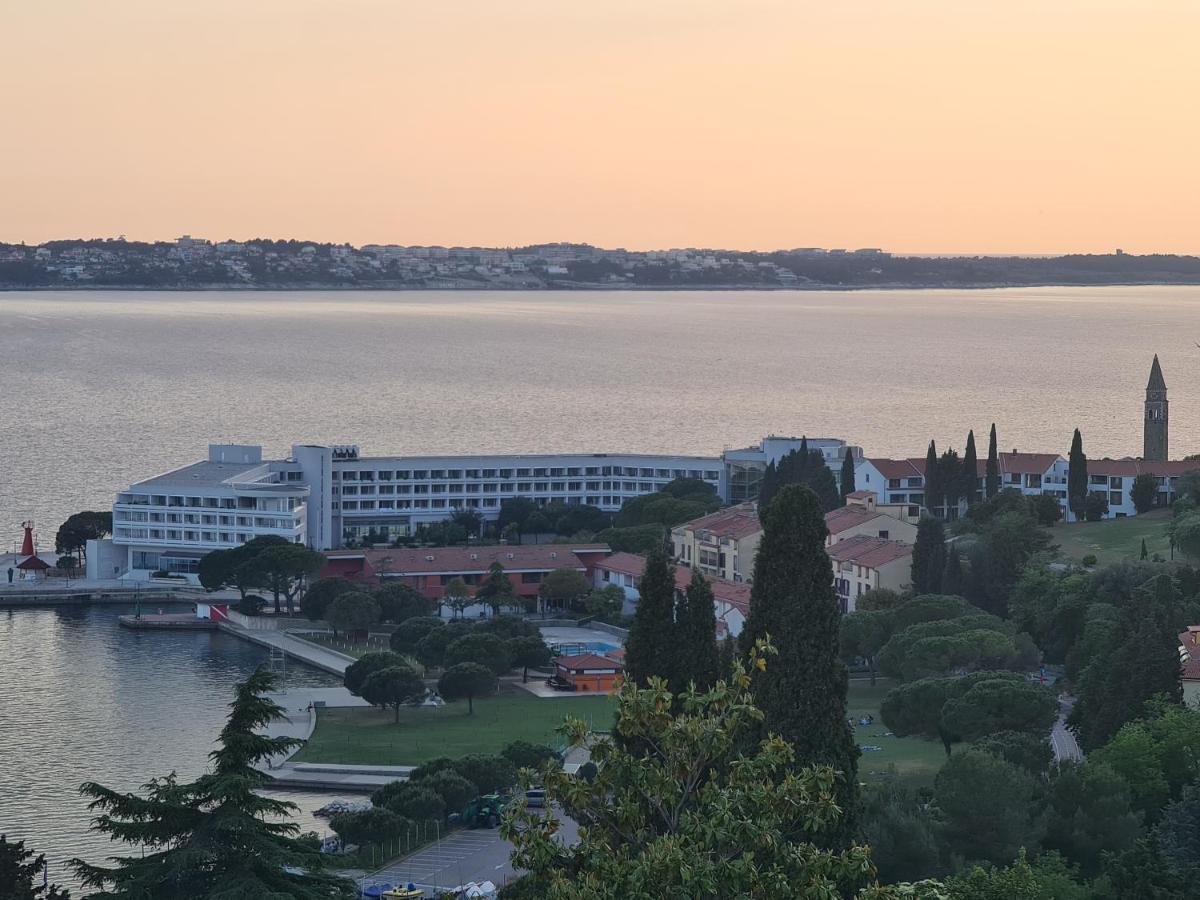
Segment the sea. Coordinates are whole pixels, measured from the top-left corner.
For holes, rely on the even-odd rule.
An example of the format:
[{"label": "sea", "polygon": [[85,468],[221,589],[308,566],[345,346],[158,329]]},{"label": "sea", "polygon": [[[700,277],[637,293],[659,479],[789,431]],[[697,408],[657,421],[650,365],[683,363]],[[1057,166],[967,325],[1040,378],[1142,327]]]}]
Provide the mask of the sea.
[{"label": "sea", "polygon": [[[923,456],[930,439],[961,449],[971,428],[983,454],[994,421],[1001,449],[1065,453],[1078,426],[1089,458],[1140,453],[1143,394],[1152,356],[1158,353],[1170,391],[1172,457],[1200,451],[1200,287],[1035,288],[1031,289],[819,292],[0,292],[0,553],[16,549],[24,519],[36,522],[40,546],[52,549],[54,530],[73,511],[108,508],[115,492],[135,481],[205,457],[208,442],[262,443],[268,456],[286,455],[292,443],[358,444],[365,455],[548,452],[661,452],[715,455],[772,434],[844,437],[872,456]],[[91,833],[77,785],[91,779],[125,791],[174,770],[187,779],[202,772],[235,683],[265,659],[265,652],[226,635],[137,633],[116,628],[116,608],[0,610],[0,829],[46,853],[58,880],[72,855],[97,860],[120,849]],[[288,686],[328,683],[329,676],[293,666]],[[300,797],[305,828],[321,797]]]}]

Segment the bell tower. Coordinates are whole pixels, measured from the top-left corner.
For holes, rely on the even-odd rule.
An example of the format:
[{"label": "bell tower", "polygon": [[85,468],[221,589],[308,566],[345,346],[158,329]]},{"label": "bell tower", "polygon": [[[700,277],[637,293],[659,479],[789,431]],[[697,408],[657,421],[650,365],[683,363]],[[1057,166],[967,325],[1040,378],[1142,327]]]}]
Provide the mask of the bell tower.
[{"label": "bell tower", "polygon": [[1143,459],[1150,461],[1164,461],[1168,459],[1168,410],[1167,389],[1157,356],[1155,354],[1146,390],[1144,421],[1144,442]]}]

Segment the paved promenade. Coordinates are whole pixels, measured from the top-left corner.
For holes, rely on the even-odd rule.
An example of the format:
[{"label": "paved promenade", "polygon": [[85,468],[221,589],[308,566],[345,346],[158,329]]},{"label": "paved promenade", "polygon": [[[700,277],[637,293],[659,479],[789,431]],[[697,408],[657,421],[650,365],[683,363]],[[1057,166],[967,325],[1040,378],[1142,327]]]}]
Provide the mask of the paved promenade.
[{"label": "paved promenade", "polygon": [[285,632],[269,630],[254,630],[243,628],[230,622],[221,622],[221,630],[262,646],[280,650],[289,657],[337,675],[343,675],[347,667],[355,661],[354,657],[303,640]]}]

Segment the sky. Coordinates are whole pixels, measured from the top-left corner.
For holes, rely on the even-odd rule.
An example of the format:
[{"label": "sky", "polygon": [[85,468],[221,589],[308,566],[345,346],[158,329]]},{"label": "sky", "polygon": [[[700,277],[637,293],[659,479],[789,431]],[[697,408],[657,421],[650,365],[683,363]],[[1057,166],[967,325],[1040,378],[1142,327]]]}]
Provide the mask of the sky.
[{"label": "sky", "polygon": [[0,242],[125,235],[130,239],[291,237],[336,242],[508,246],[547,241],[576,241],[634,249],[698,246],[753,250],[809,246],[872,247],[919,253],[1200,252],[1199,2],[1187,0],[269,0],[56,0],[0,3]]}]

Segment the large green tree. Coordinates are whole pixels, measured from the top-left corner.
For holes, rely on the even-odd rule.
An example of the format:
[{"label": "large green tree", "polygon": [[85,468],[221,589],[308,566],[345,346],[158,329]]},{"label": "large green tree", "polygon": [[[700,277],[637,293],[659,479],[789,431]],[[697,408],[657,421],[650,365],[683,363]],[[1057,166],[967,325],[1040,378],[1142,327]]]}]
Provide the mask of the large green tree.
[{"label": "large green tree", "polygon": [[659,544],[647,555],[644,571],[638,586],[639,597],[625,647],[625,676],[627,680],[645,685],[651,676],[663,677],[670,682],[674,680],[679,643],[675,612],[675,590],[674,566],[669,562],[664,545]]},{"label": "large green tree", "polygon": [[792,484],[806,486],[816,494],[824,511],[828,512],[843,504],[843,495],[839,493],[837,483],[820,450],[809,450],[806,438],[802,438],[801,447],[785,455],[776,463],[769,464],[760,484],[758,502],[760,508],[767,506],[784,486]]},{"label": "large green tree", "polygon": [[848,447],[843,457],[839,481],[839,492],[843,506],[848,495],[856,490],[855,468],[853,455]]},{"label": "large green tree", "polygon": [[24,841],[9,842],[4,834],[0,834],[0,900],[69,900],[69,892],[53,884],[48,884],[48,870],[44,855],[34,856],[33,852],[27,849]]},{"label": "large green tree", "polygon": [[327,873],[319,850],[297,839],[300,827],[288,819],[297,809],[295,804],[262,794],[272,779],[258,767],[304,742],[291,737],[269,737],[261,733],[270,723],[284,717],[285,711],[264,695],[278,687],[277,677],[262,667],[236,688],[229,717],[210,756],[211,770],[192,782],[181,782],[174,774],[150,780],[141,794],[123,793],[90,781],[80,789],[97,815],[92,828],[113,840],[130,845],[135,852],[113,858],[110,867],[75,859],[72,864],[92,900],[193,900],[200,898],[303,900],[348,900],[356,895],[354,883]]},{"label": "large green tree", "polygon": [[715,603],[711,585],[698,569],[693,569],[691,579],[683,597],[677,606],[676,621],[677,646],[674,692],[681,693],[692,683],[700,691],[708,691],[719,678],[716,633]]},{"label": "large green tree", "polygon": [[961,465],[961,484],[960,493],[970,507],[978,500],[979,493],[978,484],[978,471],[977,452],[973,430],[969,430],[966,445]]},{"label": "large green tree", "polygon": [[439,694],[446,700],[451,702],[461,699],[467,699],[469,714],[473,714],[473,701],[476,697],[495,693],[497,681],[495,672],[486,666],[473,662],[461,662],[447,668],[438,682]]},{"label": "large green tree", "polygon": [[935,440],[931,440],[927,452],[924,468],[924,505],[931,516],[936,516],[945,501],[945,487],[942,482]]},{"label": "large green tree", "polygon": [[[794,768],[798,759],[787,742],[774,734],[755,744],[749,740],[760,716],[752,701],[751,675],[738,663],[731,677],[709,693],[673,697],[662,679],[654,678],[647,688],[628,680],[620,692],[614,732],[624,740],[591,737],[586,723],[571,719],[564,728],[571,746],[589,746],[598,771],[591,781],[566,775],[560,766],[549,764],[539,776],[552,804],[545,813],[516,804],[507,812],[500,834],[515,845],[513,866],[526,870],[525,895],[545,900],[645,900],[669,898],[859,898],[931,897],[937,894],[876,886],[868,849],[854,844],[835,852],[792,837],[799,833],[820,838],[843,830],[834,801],[836,773],[825,767]],[[763,644],[749,648],[750,670],[758,680],[780,663],[763,657]],[[580,824],[580,839],[573,843],[561,841],[559,807]]]},{"label": "large green tree", "polygon": [[934,800],[942,826],[943,838],[951,849],[968,859],[1003,864],[1012,860],[1022,846],[1036,846],[1039,835],[1035,798],[1037,789],[1035,780],[1027,773],[991,754],[969,749],[951,755],[936,777],[934,787]]},{"label": "large green tree", "polygon": [[539,596],[545,609],[552,605],[565,608],[581,599],[588,592],[588,583],[584,574],[572,568],[558,568],[547,574],[539,589]]},{"label": "large green tree", "polygon": [[326,611],[325,618],[336,632],[351,633],[366,633],[370,626],[379,621],[379,604],[371,595],[358,591],[342,593],[332,601]]},{"label": "large green tree", "polygon": [[300,608],[303,615],[311,621],[318,621],[323,618],[329,606],[338,596],[359,590],[359,587],[347,579],[339,577],[331,577],[315,580],[304,593],[300,601]]},{"label": "large green tree", "polygon": [[832,584],[831,567],[824,545],[827,534],[822,508],[815,494],[800,485],[787,485],[761,513],[763,533],[755,561],[749,613],[740,636],[744,651],[768,636],[779,650],[778,658],[754,684],[754,699],[764,715],[764,727],[794,746],[799,765],[829,765],[839,772],[836,801],[845,814],[840,824],[842,843],[857,827],[857,760],[859,752],[848,726],[846,708],[848,676],[840,655],[840,606]]},{"label": "large green tree", "polygon": [[992,423],[990,431],[985,480],[985,491],[986,499],[992,499],[1000,492],[1000,473],[998,455],[996,424]]},{"label": "large green tree", "polygon": [[[418,590],[410,585],[389,579],[371,594],[379,604],[381,620],[386,622],[401,623],[413,618],[429,615],[435,605]],[[305,593],[306,597],[316,585]],[[304,605],[302,598],[302,610]]]},{"label": "large green tree", "polygon": [[401,664],[388,667],[370,673],[363,682],[359,692],[363,699],[375,706],[394,709],[395,723],[399,724],[399,708],[424,698],[427,690],[420,675],[408,665]]},{"label": "large green tree", "polygon": [[327,564],[326,556],[296,543],[287,543],[267,548],[253,558],[258,571],[257,582],[272,593],[276,614],[281,613],[281,598],[285,601],[288,613],[293,615],[296,596],[304,589],[306,582],[316,576]]},{"label": "large green tree", "polygon": [[911,567],[912,590],[917,594],[941,594],[941,583],[946,564],[945,533],[941,520],[931,515],[926,515],[919,520],[916,542],[913,548]]},{"label": "large green tree", "polygon": [[88,540],[100,540],[112,533],[113,522],[111,510],[106,511],[85,511],[73,514],[59,527],[55,537],[55,553],[73,555],[82,560],[86,559],[86,545]]},{"label": "large green tree", "polygon": [[1082,520],[1085,515],[1085,504],[1089,493],[1088,482],[1087,459],[1083,449],[1081,431],[1077,427],[1074,432],[1068,458],[1068,507],[1075,514],[1076,518]]},{"label": "large green tree", "polygon": [[444,665],[451,666],[465,662],[477,663],[484,666],[498,676],[508,672],[512,665],[511,655],[505,641],[499,635],[483,632],[473,632],[455,640],[447,646],[444,658]]},{"label": "large green tree", "polygon": [[475,598],[479,601],[485,603],[491,608],[494,615],[499,614],[500,608],[505,605],[511,605],[514,601],[514,588],[511,580],[505,572],[502,564],[497,561],[490,565],[488,575],[476,590]]}]

